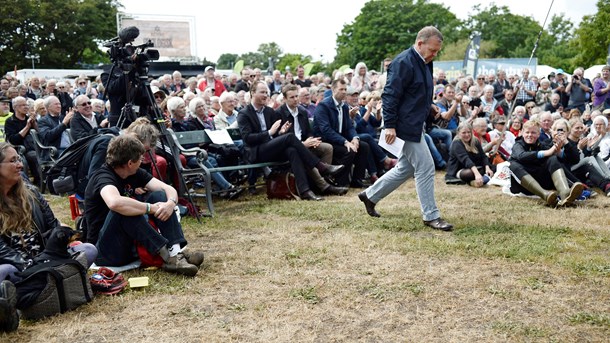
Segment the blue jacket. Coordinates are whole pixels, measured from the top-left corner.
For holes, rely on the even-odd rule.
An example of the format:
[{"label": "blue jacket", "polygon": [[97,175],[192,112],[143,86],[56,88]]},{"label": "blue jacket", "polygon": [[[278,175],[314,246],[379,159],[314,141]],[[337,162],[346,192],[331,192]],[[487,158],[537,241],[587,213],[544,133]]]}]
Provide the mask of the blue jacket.
[{"label": "blue jacket", "polygon": [[314,114],[313,128],[315,137],[321,137],[322,141],[326,142],[333,145],[344,145],[346,140],[351,142],[356,135],[356,132],[352,124],[352,120],[349,116],[349,107],[346,103],[341,103],[343,116],[342,123],[342,128],[341,132],[338,132],[338,117],[339,113],[336,107],[332,95],[322,100],[316,107]]},{"label": "blue jacket", "polygon": [[386,128],[394,128],[398,137],[406,141],[419,142],[422,136],[424,122],[428,116],[432,105],[433,86],[432,73],[433,67],[432,62],[426,64],[412,46],[398,55],[390,64],[387,75],[387,81],[382,95],[384,123]]}]

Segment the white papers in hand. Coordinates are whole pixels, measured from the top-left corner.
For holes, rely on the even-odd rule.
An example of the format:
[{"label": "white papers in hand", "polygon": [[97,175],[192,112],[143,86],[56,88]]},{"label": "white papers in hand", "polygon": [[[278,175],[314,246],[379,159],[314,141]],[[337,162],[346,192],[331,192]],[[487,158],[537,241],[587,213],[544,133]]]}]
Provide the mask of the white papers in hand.
[{"label": "white papers in hand", "polygon": [[403,140],[399,138],[397,136],[392,144],[387,144],[385,134],[386,136],[386,131],[385,129],[381,131],[381,132],[379,140],[379,146],[383,148],[398,158],[399,158],[402,153],[402,151],[404,144],[404,140]]}]

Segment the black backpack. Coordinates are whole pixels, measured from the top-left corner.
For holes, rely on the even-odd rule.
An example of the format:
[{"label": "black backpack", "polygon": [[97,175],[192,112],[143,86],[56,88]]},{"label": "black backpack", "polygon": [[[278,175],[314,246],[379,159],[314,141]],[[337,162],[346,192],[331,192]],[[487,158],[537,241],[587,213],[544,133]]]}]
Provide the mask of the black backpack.
[{"label": "black backpack", "polygon": [[86,259],[84,253],[80,253],[75,259],[57,259],[35,265],[20,273],[22,280],[15,283],[18,298],[17,307],[22,312],[22,318],[33,320],[72,310],[83,304],[90,302],[93,298],[93,293],[87,276]]}]

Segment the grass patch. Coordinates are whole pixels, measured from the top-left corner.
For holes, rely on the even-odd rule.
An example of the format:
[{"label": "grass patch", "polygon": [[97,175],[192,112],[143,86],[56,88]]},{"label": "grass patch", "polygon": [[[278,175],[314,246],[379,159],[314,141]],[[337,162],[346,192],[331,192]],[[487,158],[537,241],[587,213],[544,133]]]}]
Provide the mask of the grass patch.
[{"label": "grass patch", "polygon": [[317,293],[317,288],[314,286],[306,286],[306,287],[294,289],[289,294],[291,297],[303,300],[310,304],[318,304],[321,300]]},{"label": "grass patch", "polygon": [[610,329],[610,315],[606,314],[599,313],[595,313],[579,312],[569,317],[570,322],[576,324],[587,324],[595,326],[606,327],[604,328]]}]

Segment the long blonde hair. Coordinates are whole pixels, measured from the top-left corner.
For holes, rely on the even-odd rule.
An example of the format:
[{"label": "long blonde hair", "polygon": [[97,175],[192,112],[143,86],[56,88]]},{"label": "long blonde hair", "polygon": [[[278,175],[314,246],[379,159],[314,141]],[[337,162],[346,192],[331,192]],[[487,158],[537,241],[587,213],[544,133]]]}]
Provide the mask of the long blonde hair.
[{"label": "long blonde hair", "polygon": [[[454,139],[455,140],[460,140],[464,145],[466,150],[471,153],[477,153],[479,152],[476,146],[476,142],[478,142],[478,138],[474,136],[473,129],[472,125],[469,122],[465,121],[461,122],[456,130],[456,135]],[[459,136],[459,132],[464,129],[465,129],[471,132],[471,137],[470,142],[466,142],[462,141]]]},{"label": "long blonde hair", "polygon": [[[14,231],[19,231],[23,230],[28,231],[33,230],[32,209],[32,202],[34,195],[21,178],[10,190],[7,195],[0,194],[0,235],[7,235]],[[6,158],[8,148],[13,148],[13,146],[6,142],[0,142],[0,162]]]}]

